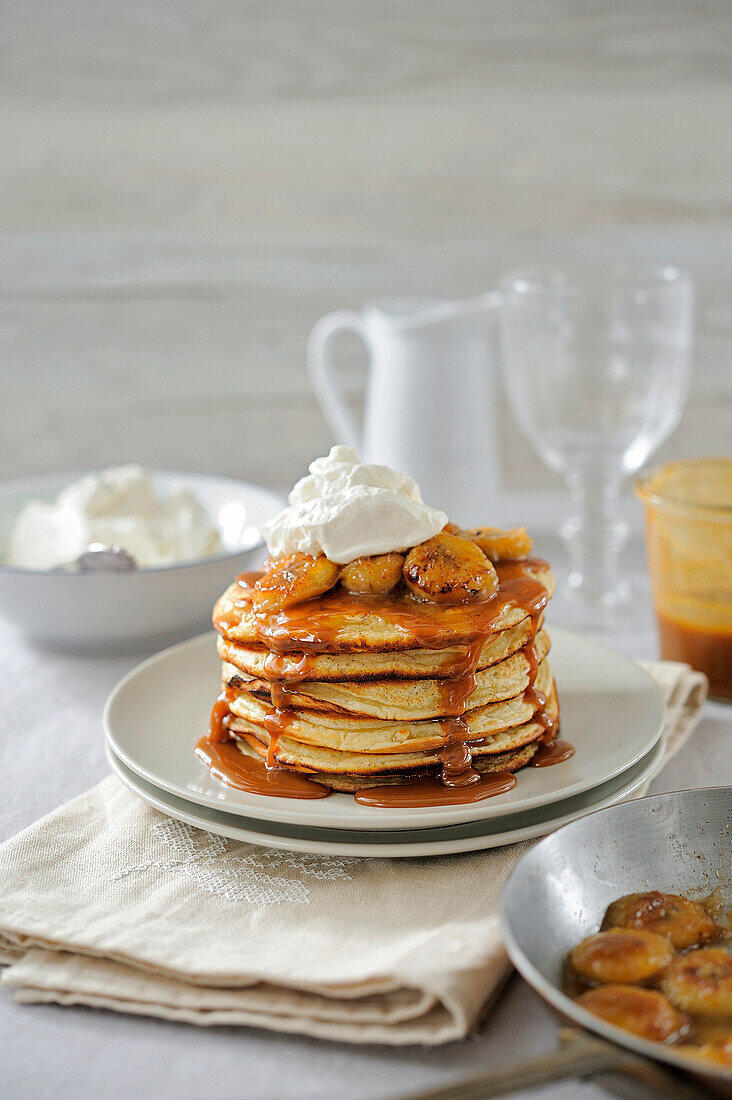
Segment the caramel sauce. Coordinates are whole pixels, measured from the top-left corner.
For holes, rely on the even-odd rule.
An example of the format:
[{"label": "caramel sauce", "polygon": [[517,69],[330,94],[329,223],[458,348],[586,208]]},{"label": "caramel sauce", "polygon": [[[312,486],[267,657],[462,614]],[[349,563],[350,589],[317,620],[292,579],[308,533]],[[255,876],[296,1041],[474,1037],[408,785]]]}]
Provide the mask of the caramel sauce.
[{"label": "caramel sauce", "polygon": [[261,571],[242,573],[235,579],[241,590],[239,599],[233,601],[230,611],[226,614],[216,613],[213,618],[213,625],[218,632],[225,636],[228,631],[240,624],[243,613],[252,605],[252,589],[258,578],[263,575]]},{"label": "caramel sauce", "polygon": [[[524,693],[524,699],[535,707],[535,711],[532,720],[541,726],[543,731],[541,741],[545,745],[552,741],[556,732],[556,720],[548,712],[546,708],[548,700],[546,694],[535,687],[535,682],[538,671],[538,654],[536,648],[535,640],[538,627],[538,620],[535,616],[532,621],[532,630],[528,644],[524,647],[523,652],[529,666],[528,686]],[[574,750],[568,754],[572,755]]]},{"label": "caramel sauce", "polygon": [[312,663],[306,654],[295,664],[287,660],[285,656],[271,651],[265,659],[264,670],[265,678],[270,682],[280,682],[286,684],[301,683],[312,677]]},{"label": "caramel sauce", "polygon": [[307,799],[325,798],[331,794],[330,789],[309,779],[294,771],[268,767],[263,761],[244,756],[233,742],[217,742],[205,737],[197,743],[195,752],[213,775],[228,785],[254,794],[288,798]]},{"label": "caramel sauce", "polygon": [[[356,795],[357,800],[368,805],[416,805],[469,803],[510,790],[516,783],[516,777],[507,772],[480,774],[472,766],[470,731],[463,717],[467,704],[476,687],[476,673],[481,654],[490,635],[500,628],[506,608],[517,607],[530,616],[532,624],[530,640],[523,651],[529,663],[528,685],[523,696],[535,709],[534,718],[542,727],[542,742],[550,743],[556,731],[554,718],[546,712],[547,696],[534,687],[538,666],[535,637],[549,594],[534,572],[548,568],[540,559],[498,563],[499,588],[490,596],[448,605],[419,600],[406,590],[381,596],[353,594],[339,585],[316,599],[277,610],[252,610],[252,589],[262,572],[245,573],[236,578],[241,594],[227,614],[214,616],[215,628],[224,635],[239,623],[245,611],[250,612],[259,642],[269,649],[263,672],[271,693],[272,708],[263,721],[269,737],[266,766],[274,768],[279,740],[295,718],[287,697],[297,694],[290,687],[312,677],[311,655],[339,651],[339,633],[354,622],[374,615],[403,632],[410,647],[437,650],[458,646],[464,649],[450,660],[439,683],[444,743],[439,753],[440,778],[426,778],[395,787],[370,788]],[[543,744],[537,756],[545,761],[535,766],[547,766],[573,754],[571,747],[562,742],[562,750]],[[226,740],[226,704],[224,692],[215,705],[211,721],[220,741]],[[303,654],[294,666],[286,657],[291,653]],[[406,802],[399,801],[401,791]]]},{"label": "caramel sauce", "polygon": [[719,698],[732,699],[732,631],[706,629],[670,620],[659,613],[658,622],[662,656],[666,659],[684,662],[708,676],[710,695]]},{"label": "caramel sauce", "polygon": [[489,635],[480,633],[467,646],[464,654],[457,654],[441,671],[444,678],[439,681],[440,703],[449,715],[460,714],[465,708],[468,699],[476,687],[476,673],[481,654]]},{"label": "caramel sauce", "polygon": [[444,671],[448,675],[439,682],[440,708],[450,716],[440,720],[441,729],[445,737],[445,744],[438,754],[441,784],[448,787],[463,787],[476,783],[480,776],[472,767],[472,755],[469,745],[470,731],[463,717],[469,697],[475,689],[477,665],[488,635],[479,632],[466,648],[464,655],[458,654]]},{"label": "caramel sauce", "polygon": [[469,744],[470,730],[462,717],[455,717],[441,720],[440,725],[445,737],[445,743],[438,753],[440,764],[440,780],[443,786],[461,788],[476,783],[481,776],[472,768],[472,754]]},{"label": "caramel sauce", "polygon": [[245,572],[238,575],[235,582],[243,589],[245,602],[251,603],[253,594],[252,590],[257,581],[265,575],[265,569],[253,571]]},{"label": "caramel sauce", "polygon": [[574,748],[569,742],[559,739],[548,742],[542,742],[530,762],[530,767],[547,767],[557,765],[571,758],[575,752]]},{"label": "caramel sauce", "polygon": [[208,740],[216,743],[225,742],[231,739],[231,735],[228,730],[228,724],[231,716],[230,703],[236,698],[237,692],[234,687],[227,687],[217,698],[212,709],[209,722]]},{"label": "caramel sauce", "polygon": [[354,795],[355,801],[367,806],[383,808],[402,808],[469,804],[510,791],[517,785],[516,775],[509,772],[495,772],[478,775],[476,781],[464,786],[446,786],[436,777],[428,777],[395,785],[386,785],[362,789]]},{"label": "caramel sauce", "polygon": [[[291,605],[278,611],[266,610],[252,613],[259,642],[275,653],[301,652],[306,653],[337,652],[338,635],[342,628],[354,620],[377,616],[402,630],[416,648],[440,649],[460,643],[471,644],[480,634],[486,638],[498,628],[504,609],[515,605],[531,615],[538,615],[549,601],[546,589],[534,575],[534,571],[547,568],[546,563],[535,558],[526,561],[498,563],[499,588],[491,597],[467,600],[453,605],[418,600],[406,591],[381,596],[353,594],[339,585],[314,600]],[[260,574],[241,574],[238,580],[243,596],[226,616],[214,616],[214,627],[224,634],[239,622],[244,609],[251,606],[251,584]]]},{"label": "caramel sauce", "polygon": [[269,742],[266,761],[267,767],[272,768],[276,766],[276,753],[281,735],[285,733],[295,718],[295,713],[287,704],[288,695],[296,694],[288,690],[287,686],[279,682],[272,682],[270,686],[271,698],[273,709],[267,712],[264,717],[263,724],[269,736]]},{"label": "caramel sauce", "polygon": [[287,701],[298,694],[289,685],[304,682],[311,674],[309,658],[305,654],[296,665],[286,664],[282,654],[270,652],[265,659],[264,671],[271,698],[271,702],[274,709],[265,715],[264,726],[270,738],[267,753],[267,767],[276,766],[276,753],[281,735],[285,733],[295,718],[295,713]]}]

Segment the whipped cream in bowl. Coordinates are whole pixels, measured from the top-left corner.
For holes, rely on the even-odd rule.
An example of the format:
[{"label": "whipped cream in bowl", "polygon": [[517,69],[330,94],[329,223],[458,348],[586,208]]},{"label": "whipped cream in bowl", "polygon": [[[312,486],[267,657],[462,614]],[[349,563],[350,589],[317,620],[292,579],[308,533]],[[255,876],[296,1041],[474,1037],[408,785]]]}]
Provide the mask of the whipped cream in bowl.
[{"label": "whipped cream in bowl", "polygon": [[295,484],[289,496],[289,504],[262,529],[271,557],[280,557],[299,552],[312,556],[323,554],[336,564],[345,564],[360,557],[406,550],[427,540],[441,531],[449,519],[444,512],[429,507],[423,502],[419,488],[413,479],[386,466],[360,463],[356,450],[340,445],[333,447],[328,455],[311,463],[308,474]]},{"label": "whipped cream in bowl", "polygon": [[7,564],[33,569],[47,570],[71,564],[93,545],[119,547],[132,557],[138,567],[158,566],[212,556],[224,550],[218,529],[191,489],[182,482],[171,484],[167,492],[158,491],[149,474],[141,465],[130,464],[87,475],[64,488],[52,503],[33,499],[26,504],[13,525],[6,558]]},{"label": "whipped cream in bowl", "polygon": [[[89,475],[39,475],[0,484],[0,615],[31,639],[46,645],[84,652],[130,652],[162,645],[210,628],[210,609],[219,592],[239,573],[258,568],[266,553],[261,533],[262,525],[281,508],[282,497],[244,481],[204,474],[163,472],[130,465]],[[131,570],[77,569],[74,564],[90,545],[117,546],[133,557],[136,568]]]}]

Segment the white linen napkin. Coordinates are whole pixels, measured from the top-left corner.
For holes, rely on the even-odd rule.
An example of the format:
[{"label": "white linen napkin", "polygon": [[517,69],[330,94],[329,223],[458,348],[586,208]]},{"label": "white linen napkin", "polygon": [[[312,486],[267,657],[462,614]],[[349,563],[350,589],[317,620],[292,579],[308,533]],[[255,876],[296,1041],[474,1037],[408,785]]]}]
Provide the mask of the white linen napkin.
[{"label": "white linen napkin", "polygon": [[[321,857],[272,850],[208,834],[153,810],[110,777],[0,846],[0,961],[8,964],[1,981],[20,1003],[81,1004],[205,1025],[242,1024],[355,1042],[438,1044],[468,1035],[500,990],[510,970],[499,930],[498,899],[508,874],[529,843],[467,855],[411,860]],[[697,723],[706,693],[706,678],[681,664],[645,663],[668,701],[667,759],[681,747]]]}]

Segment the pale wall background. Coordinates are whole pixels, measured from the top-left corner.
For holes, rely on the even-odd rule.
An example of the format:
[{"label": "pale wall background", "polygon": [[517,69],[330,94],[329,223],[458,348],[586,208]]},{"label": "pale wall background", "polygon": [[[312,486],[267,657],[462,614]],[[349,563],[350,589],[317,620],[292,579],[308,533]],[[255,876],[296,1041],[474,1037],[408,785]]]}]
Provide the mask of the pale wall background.
[{"label": "pale wall background", "polygon": [[[332,441],[304,376],[303,346],[310,326],[323,311],[391,293],[464,294],[488,288],[500,270],[518,263],[615,254],[675,262],[692,270],[699,283],[699,333],[694,393],[684,422],[665,452],[729,451],[732,331],[732,5],[726,0],[384,0],[6,0],[0,14],[0,217],[2,273],[0,288],[0,472],[2,477],[136,459],[162,466],[219,471],[285,488]],[[509,487],[552,483],[504,415],[502,419],[504,482]]]}]

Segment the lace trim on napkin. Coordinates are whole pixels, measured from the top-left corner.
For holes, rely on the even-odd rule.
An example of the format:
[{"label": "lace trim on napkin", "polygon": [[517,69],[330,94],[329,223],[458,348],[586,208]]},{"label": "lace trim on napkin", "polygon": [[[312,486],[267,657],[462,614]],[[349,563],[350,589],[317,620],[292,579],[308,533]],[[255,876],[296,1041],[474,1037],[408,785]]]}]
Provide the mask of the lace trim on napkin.
[{"label": "lace trim on napkin", "polygon": [[[355,858],[338,858],[254,848],[245,856],[231,853],[232,843],[227,838],[201,831],[181,821],[166,819],[151,827],[151,833],[175,854],[169,860],[154,859],[120,868],[110,876],[113,881],[154,868],[159,871],[186,876],[201,890],[232,901],[244,901],[260,906],[282,903],[310,904],[310,890],[308,879],[321,881],[353,878],[347,869],[359,861]],[[235,843],[235,849],[246,848],[241,843]]]}]

